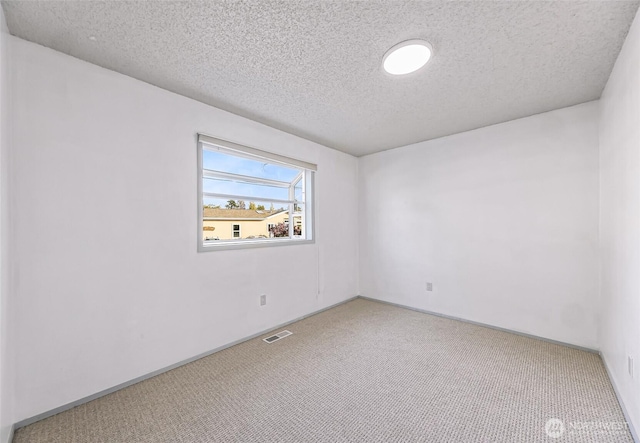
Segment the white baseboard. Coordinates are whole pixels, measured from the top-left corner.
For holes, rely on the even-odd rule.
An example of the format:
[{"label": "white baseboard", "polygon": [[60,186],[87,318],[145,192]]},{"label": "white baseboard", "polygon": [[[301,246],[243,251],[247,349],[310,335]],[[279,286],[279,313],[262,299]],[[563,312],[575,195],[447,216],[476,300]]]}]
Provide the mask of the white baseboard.
[{"label": "white baseboard", "polygon": [[0,437],[0,443],[12,443],[14,433],[15,425],[11,425],[11,426],[5,428],[1,430]]},{"label": "white baseboard", "polygon": [[602,353],[597,350],[550,339],[495,326],[468,320],[439,313],[404,305],[359,295],[358,297],[364,299],[390,305],[415,311],[427,314],[476,325],[531,338],[536,339],[593,353],[597,353],[600,357],[602,361],[616,396],[619,403],[633,439],[635,443],[640,443],[640,440],[632,422],[608,365]]},{"label": "white baseboard", "polygon": [[613,377],[611,371],[603,354],[599,353],[602,360],[608,376],[614,390],[616,396],[619,403],[633,439],[635,443],[640,443],[640,440],[632,422],[629,415],[623,400]]},{"label": "white baseboard", "polygon": [[254,334],[174,364],[104,390],[21,421],[10,427],[7,440],[0,443],[11,443],[13,438],[14,430],[28,425],[114,392],[194,361],[230,347],[255,338],[330,309],[358,298],[390,305],[415,311],[498,330],[569,347],[593,353],[599,354],[602,360],[608,376],[629,427],[630,432],[635,443],[640,443],[638,436],[628,414],[606,361],[601,353],[596,350],[541,337],[491,325],[468,320],[413,307],[358,295],[292,320]]},{"label": "white baseboard", "polygon": [[[357,295],[350,298],[302,316],[251,335],[179,362],[149,373],[83,398],[74,401],[15,423],[12,427],[11,436],[13,433],[13,429],[18,429],[65,411],[117,391],[138,383],[163,373],[205,357],[228,348],[269,333],[289,325],[356,299]],[[7,442],[11,442],[10,438]]]},{"label": "white baseboard", "polygon": [[598,350],[568,343],[526,333],[496,326],[489,324],[474,321],[427,310],[416,308],[410,306],[359,295],[358,297],[367,300],[377,302],[411,310],[418,312],[467,323],[500,331],[514,334],[522,336],[568,347],[592,353],[601,354]]}]

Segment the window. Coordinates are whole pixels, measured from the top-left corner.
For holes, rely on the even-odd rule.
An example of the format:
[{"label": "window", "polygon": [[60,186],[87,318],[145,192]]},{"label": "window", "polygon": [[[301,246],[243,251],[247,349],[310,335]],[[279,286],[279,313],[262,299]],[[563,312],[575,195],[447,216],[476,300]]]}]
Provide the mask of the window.
[{"label": "window", "polygon": [[315,165],[200,134],[198,139],[199,183],[199,251],[207,250],[289,244],[313,241],[313,190]]}]

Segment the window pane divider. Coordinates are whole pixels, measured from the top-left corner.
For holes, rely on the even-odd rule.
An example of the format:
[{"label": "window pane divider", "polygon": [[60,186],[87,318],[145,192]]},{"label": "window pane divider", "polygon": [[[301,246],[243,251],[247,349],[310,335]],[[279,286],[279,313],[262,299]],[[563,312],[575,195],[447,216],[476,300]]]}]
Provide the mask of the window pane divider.
[{"label": "window pane divider", "polygon": [[288,214],[288,234],[290,239],[294,239],[294,231],[295,219],[294,221],[295,198],[294,183],[289,187],[289,198],[290,200]]},{"label": "window pane divider", "polygon": [[229,179],[234,181],[246,183],[251,184],[258,184],[272,186],[274,187],[287,188],[289,187],[291,183],[287,182],[263,178],[254,177],[237,174],[218,171],[211,170],[207,169],[203,169],[203,178],[220,179]]},{"label": "window pane divider", "polygon": [[253,196],[245,196],[233,194],[225,194],[217,193],[203,192],[202,194],[204,197],[219,198],[238,200],[253,201],[258,202],[281,203],[288,204],[301,203],[294,200],[287,200],[268,198],[259,197]]},{"label": "window pane divider", "polygon": [[302,171],[289,183],[294,187],[295,187],[299,181],[303,178],[304,172]]}]

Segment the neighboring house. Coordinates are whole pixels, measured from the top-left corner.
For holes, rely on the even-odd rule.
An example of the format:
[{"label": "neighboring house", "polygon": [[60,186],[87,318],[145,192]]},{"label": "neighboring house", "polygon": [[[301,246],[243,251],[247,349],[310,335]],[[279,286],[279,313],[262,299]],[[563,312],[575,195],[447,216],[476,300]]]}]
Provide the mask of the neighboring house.
[{"label": "neighboring house", "polygon": [[[281,223],[289,223],[289,210],[259,210],[237,209],[213,208],[205,207],[203,210],[203,240],[221,240],[236,239],[259,238],[267,238],[272,237],[270,230],[271,227]],[[301,229],[302,221],[301,215],[294,213],[294,217],[296,230]]]}]

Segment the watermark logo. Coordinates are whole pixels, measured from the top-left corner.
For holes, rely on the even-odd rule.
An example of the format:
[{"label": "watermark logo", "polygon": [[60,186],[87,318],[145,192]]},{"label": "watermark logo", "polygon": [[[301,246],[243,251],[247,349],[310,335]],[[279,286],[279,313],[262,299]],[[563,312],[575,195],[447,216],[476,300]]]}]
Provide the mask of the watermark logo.
[{"label": "watermark logo", "polygon": [[562,420],[555,418],[551,418],[546,422],[545,427],[546,434],[551,438],[555,439],[559,438],[564,434],[565,430],[565,426]]},{"label": "watermark logo", "polygon": [[603,421],[569,422],[565,426],[565,422],[557,418],[551,418],[547,420],[544,428],[547,436],[553,439],[557,439],[565,435],[578,435],[601,436],[605,435],[610,436],[615,435],[628,434],[630,429],[627,422],[607,422]]}]

